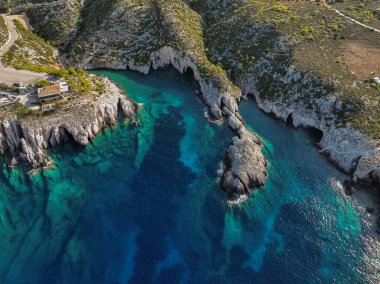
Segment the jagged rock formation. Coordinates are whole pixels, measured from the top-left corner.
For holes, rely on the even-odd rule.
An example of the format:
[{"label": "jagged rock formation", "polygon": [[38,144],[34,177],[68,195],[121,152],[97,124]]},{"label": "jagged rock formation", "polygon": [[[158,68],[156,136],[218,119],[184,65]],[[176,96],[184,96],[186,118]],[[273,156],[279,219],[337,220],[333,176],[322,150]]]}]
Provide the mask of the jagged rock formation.
[{"label": "jagged rock formation", "polygon": [[111,127],[116,124],[119,111],[121,111],[126,119],[134,119],[138,105],[135,104],[127,97],[112,83],[105,79],[107,88],[104,94],[97,99],[80,106],[76,107],[47,116],[37,117],[30,117],[23,119],[19,119],[14,116],[7,118],[0,122],[0,153],[3,154],[9,153],[18,160],[24,161],[34,169],[47,166],[52,162],[45,152],[45,149],[65,142],[71,139],[82,146],[86,146],[100,131],[106,127]]},{"label": "jagged rock formation", "polygon": [[298,100],[299,93],[295,92],[286,98],[282,97],[277,100],[264,99],[254,85],[255,80],[253,79],[246,84],[242,84],[243,93],[248,94],[253,94],[260,108],[267,113],[273,113],[279,119],[285,122],[290,116],[293,127],[309,127],[317,129],[323,132],[323,137],[319,144],[321,149],[320,151],[324,154],[342,170],[352,176],[352,180],[356,182],[363,179],[367,180],[370,178],[370,174],[378,170],[380,163],[380,146],[378,141],[367,136],[349,126],[342,127],[338,123],[334,114],[341,103],[338,98],[317,98],[311,108],[303,102]]},{"label": "jagged rock formation", "polygon": [[262,187],[266,181],[267,175],[267,161],[262,152],[262,144],[259,138],[242,127],[238,132],[238,136],[233,137],[232,143],[228,150],[225,162],[226,166],[226,171],[223,176],[222,185],[231,199],[238,199],[248,194],[252,188]]}]

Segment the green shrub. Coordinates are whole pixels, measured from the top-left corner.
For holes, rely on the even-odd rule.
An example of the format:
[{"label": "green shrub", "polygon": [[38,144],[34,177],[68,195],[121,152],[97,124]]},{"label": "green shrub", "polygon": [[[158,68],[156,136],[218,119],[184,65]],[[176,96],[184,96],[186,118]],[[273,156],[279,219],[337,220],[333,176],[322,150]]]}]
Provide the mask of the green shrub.
[{"label": "green shrub", "polygon": [[43,88],[49,86],[53,85],[52,84],[50,81],[46,80],[41,80],[39,81],[34,85],[39,88]]}]

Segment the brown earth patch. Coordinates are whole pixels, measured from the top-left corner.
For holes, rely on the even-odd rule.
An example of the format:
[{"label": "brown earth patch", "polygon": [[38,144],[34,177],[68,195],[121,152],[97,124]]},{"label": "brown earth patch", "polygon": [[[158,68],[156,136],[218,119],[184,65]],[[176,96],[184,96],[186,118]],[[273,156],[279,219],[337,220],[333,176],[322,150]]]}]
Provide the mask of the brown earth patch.
[{"label": "brown earth patch", "polygon": [[380,48],[371,47],[361,43],[355,42],[348,42],[344,44],[344,51],[343,55],[346,63],[353,73],[354,72],[360,79],[367,79],[370,77],[372,72],[379,76],[380,72]]}]

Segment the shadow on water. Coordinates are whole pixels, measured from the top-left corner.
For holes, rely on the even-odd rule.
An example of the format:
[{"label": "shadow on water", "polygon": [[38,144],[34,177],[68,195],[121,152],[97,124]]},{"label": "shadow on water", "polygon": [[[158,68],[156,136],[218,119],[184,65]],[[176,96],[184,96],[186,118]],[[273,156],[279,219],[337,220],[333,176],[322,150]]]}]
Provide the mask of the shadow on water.
[{"label": "shadow on water", "polygon": [[[323,136],[323,131],[320,130],[314,127],[309,126],[307,127],[302,127],[298,128],[300,129],[309,135],[311,141],[316,145],[322,140]],[[293,116],[292,112],[291,114],[289,114],[286,120],[286,125],[289,127],[294,128]]]}]

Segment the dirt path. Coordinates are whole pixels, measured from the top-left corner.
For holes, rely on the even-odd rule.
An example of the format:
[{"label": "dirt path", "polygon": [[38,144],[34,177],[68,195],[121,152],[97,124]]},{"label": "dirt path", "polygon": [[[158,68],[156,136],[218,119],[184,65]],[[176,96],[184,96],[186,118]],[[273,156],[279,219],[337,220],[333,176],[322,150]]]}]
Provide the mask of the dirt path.
[{"label": "dirt path", "polygon": [[355,23],[356,24],[368,29],[373,30],[375,32],[380,33],[380,30],[367,25],[356,20],[348,16],[347,16],[338,10],[334,8],[330,8],[334,11],[341,16]]},{"label": "dirt path", "polygon": [[355,19],[348,16],[343,13],[337,9],[332,7],[332,6],[326,3],[326,1],[323,1],[322,4],[329,9],[334,11],[334,12],[350,21],[367,29],[369,29],[375,32],[380,33],[380,30],[367,25],[356,20]]}]

